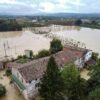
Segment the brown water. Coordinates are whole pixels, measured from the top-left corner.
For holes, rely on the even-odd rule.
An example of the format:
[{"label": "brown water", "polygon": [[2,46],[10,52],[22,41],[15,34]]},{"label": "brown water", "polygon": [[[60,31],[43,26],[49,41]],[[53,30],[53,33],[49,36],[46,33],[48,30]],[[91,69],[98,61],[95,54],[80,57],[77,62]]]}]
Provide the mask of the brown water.
[{"label": "brown water", "polygon": [[6,87],[7,91],[6,95],[0,98],[0,100],[24,100],[23,96],[21,94],[18,90],[19,89],[15,88],[13,84],[11,84],[13,85],[9,84],[10,80],[8,77],[4,76],[5,72],[6,71],[0,71],[0,83],[4,85]]},{"label": "brown water", "polygon": [[[0,59],[3,59],[5,55],[9,56],[10,58],[17,57],[19,55],[20,55],[24,54],[24,50],[33,50],[34,53],[37,53],[39,50],[44,49],[49,49],[50,39],[44,37],[43,35],[35,34],[30,31],[23,31],[21,32],[0,32]],[[6,54],[5,52],[6,49]]]},{"label": "brown water", "polygon": [[74,27],[73,25],[73,27],[69,26],[70,27],[64,27],[64,31],[62,26],[59,32],[59,30],[55,32],[56,31],[52,31],[52,33],[60,36],[63,38],[70,38],[81,42],[85,44],[87,48],[99,53],[100,55],[100,30],[98,29],[85,28],[81,27],[83,28],[78,27]]},{"label": "brown water", "polygon": [[[38,34],[34,34],[34,30],[33,32],[30,28],[29,31],[27,29],[21,32],[0,32],[0,60],[2,60],[4,58],[5,54],[5,50],[6,48],[6,55],[10,57],[10,58],[17,57],[19,55],[20,55],[24,54],[24,50],[30,49],[28,50],[33,50],[34,53],[37,53],[39,50],[44,49],[49,49],[50,43],[50,39],[48,38],[46,38],[42,35]],[[85,44],[88,49],[91,49],[96,52],[100,53],[100,30],[98,29],[82,28],[81,27],[69,26],[52,25],[52,26],[40,28],[36,28],[37,31],[39,29],[39,31],[44,31],[49,29],[51,34],[52,33],[58,35],[64,38],[70,38],[81,42]],[[5,49],[4,48],[5,45]]]}]

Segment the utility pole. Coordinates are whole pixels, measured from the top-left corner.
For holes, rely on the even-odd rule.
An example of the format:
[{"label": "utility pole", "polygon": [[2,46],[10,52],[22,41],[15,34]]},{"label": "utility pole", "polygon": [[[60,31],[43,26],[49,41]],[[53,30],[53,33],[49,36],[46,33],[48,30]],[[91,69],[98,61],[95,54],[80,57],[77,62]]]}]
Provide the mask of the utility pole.
[{"label": "utility pole", "polygon": [[6,46],[5,42],[3,45],[4,47],[5,57],[7,57]]}]

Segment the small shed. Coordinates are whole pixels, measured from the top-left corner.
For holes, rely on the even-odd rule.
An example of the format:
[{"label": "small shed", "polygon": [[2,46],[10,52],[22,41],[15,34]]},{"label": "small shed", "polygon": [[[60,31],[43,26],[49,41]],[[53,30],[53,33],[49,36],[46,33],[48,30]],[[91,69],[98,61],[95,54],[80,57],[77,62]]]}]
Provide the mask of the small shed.
[{"label": "small shed", "polygon": [[30,58],[30,56],[31,50],[26,50],[24,51],[26,56],[29,58]]}]

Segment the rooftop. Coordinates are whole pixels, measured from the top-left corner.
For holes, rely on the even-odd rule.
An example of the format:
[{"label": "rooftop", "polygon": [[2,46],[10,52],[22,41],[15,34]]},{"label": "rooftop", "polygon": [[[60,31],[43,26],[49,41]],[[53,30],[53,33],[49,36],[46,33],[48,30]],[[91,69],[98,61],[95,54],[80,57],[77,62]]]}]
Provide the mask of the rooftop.
[{"label": "rooftop", "polygon": [[[8,65],[18,69],[21,74],[24,78],[26,82],[29,82],[36,79],[41,78],[46,70],[47,62],[48,64],[49,57],[46,57],[42,58],[28,62],[28,63],[21,64],[14,62],[15,63],[11,63]],[[65,48],[61,51],[53,55],[53,58],[54,56],[56,62],[57,62],[59,68],[61,68],[66,64],[73,62],[77,59],[83,56],[84,54],[84,52],[85,54],[87,50],[85,49],[78,49],[70,47],[63,47]]]}]

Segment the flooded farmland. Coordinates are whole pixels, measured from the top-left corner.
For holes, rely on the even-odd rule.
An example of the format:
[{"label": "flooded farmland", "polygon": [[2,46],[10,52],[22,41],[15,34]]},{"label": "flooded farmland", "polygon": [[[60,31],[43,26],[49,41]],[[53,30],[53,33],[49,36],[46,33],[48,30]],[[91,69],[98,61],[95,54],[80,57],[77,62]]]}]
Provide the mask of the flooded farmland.
[{"label": "flooded farmland", "polygon": [[36,27],[38,28],[34,29],[36,31],[31,30],[32,29],[16,32],[0,32],[0,60],[4,58],[4,56],[7,56],[11,58],[18,57],[16,56],[24,54],[24,50],[33,50],[34,53],[36,53],[42,49],[49,49],[50,43],[50,39],[39,34],[33,34],[38,32],[37,31],[43,31],[43,32],[45,31],[49,33],[53,33],[52,34],[61,36],[63,38],[67,38],[82,42],[83,43],[85,44],[88,49],[91,49],[96,52],[100,53],[100,30],[98,29],[84,28],[82,27],[68,26],[52,25],[48,27],[41,27],[43,28]]},{"label": "flooded farmland", "polygon": [[13,58],[18,57],[16,56],[24,54],[24,50],[33,50],[34,53],[37,53],[39,50],[44,49],[49,49],[50,39],[46,38],[41,35],[37,34],[34,34],[30,31],[24,31],[20,32],[0,32],[0,59],[3,59],[5,55],[6,56],[9,56],[7,57]]},{"label": "flooded farmland", "polygon": [[72,27],[70,26],[65,29],[67,30],[62,30],[63,28],[62,26],[61,31],[52,32],[52,34],[60,36],[63,38],[69,38],[74,40],[79,41],[85,44],[87,48],[99,53],[100,55],[100,30],[98,29],[85,28],[81,27],[73,27],[75,26]]},{"label": "flooded farmland", "polygon": [[[34,31],[30,29],[31,30],[27,30],[15,32],[0,32],[0,60],[4,58],[4,56],[7,56],[13,58],[18,56],[24,54],[24,50],[33,50],[34,53],[36,53],[42,49],[49,49],[50,45],[50,43],[51,39],[40,34],[33,34],[35,33]],[[100,53],[100,30],[96,29],[84,28],[72,26],[60,26],[51,25],[53,26],[42,28],[43,32],[44,30],[44,29],[48,31],[48,27],[49,29],[49,33],[51,33],[55,35],[61,36],[63,38],[68,38],[85,43],[87,48],[90,49],[91,49],[96,52]],[[1,71],[0,74],[0,83],[1,83],[6,86],[7,90],[7,95],[1,98],[0,99],[1,100],[24,100],[22,96],[18,90],[12,85],[9,84],[10,80],[8,77],[4,76],[4,71]],[[87,70],[83,70],[82,74],[81,72],[82,78],[84,78],[89,79],[88,72]],[[38,31],[38,28],[37,29]]]}]

